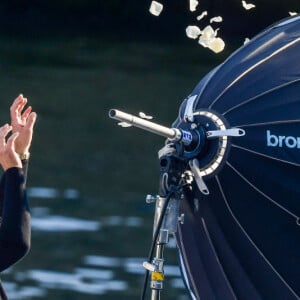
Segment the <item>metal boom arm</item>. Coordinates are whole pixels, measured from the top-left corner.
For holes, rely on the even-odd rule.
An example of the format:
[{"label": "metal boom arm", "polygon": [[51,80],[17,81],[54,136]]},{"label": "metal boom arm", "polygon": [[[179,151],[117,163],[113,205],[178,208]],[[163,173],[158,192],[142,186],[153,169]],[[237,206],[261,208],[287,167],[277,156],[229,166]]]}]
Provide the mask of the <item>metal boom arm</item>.
[{"label": "metal boom arm", "polygon": [[121,121],[123,121],[134,126],[153,133],[167,138],[172,141],[181,141],[188,146],[192,141],[192,137],[191,133],[186,131],[180,130],[176,128],[169,128],[155,123],[135,116],[112,108],[109,112],[109,117]]}]

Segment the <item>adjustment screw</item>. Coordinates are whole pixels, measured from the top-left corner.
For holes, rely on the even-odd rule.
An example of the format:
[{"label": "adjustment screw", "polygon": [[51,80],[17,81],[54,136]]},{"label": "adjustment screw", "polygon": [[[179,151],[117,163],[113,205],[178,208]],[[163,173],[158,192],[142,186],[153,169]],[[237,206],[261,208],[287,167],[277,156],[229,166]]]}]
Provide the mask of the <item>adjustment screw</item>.
[{"label": "adjustment screw", "polygon": [[155,196],[148,194],[146,197],[146,203],[150,204],[151,203],[155,202],[159,197],[160,196]]}]

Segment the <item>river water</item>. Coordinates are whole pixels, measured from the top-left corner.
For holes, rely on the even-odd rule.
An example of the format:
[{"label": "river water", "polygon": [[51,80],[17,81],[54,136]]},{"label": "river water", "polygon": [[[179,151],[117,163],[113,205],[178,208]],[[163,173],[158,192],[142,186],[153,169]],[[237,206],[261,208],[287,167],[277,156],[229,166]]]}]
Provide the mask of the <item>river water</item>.
[{"label": "river water", "polygon": [[[32,212],[32,247],[30,253],[20,262],[5,272],[1,276],[10,299],[57,299],[139,299],[144,271],[142,264],[146,259],[151,242],[154,206],[145,203],[146,194],[157,194],[158,182],[157,152],[163,145],[164,139],[134,128],[121,128],[112,120],[108,118],[108,109],[116,108],[135,114],[142,111],[153,116],[155,121],[169,127],[175,118],[180,104],[203,75],[217,63],[216,57],[193,45],[178,45],[150,42],[119,42],[113,39],[104,40],[101,36],[48,36],[0,36],[1,79],[0,83],[1,89],[0,117],[2,123],[9,121],[8,110],[11,101],[21,92],[28,97],[38,115],[31,155],[28,183],[28,191]],[[166,278],[162,299],[183,300],[188,298],[180,275],[174,239],[170,238],[165,254]]]}]

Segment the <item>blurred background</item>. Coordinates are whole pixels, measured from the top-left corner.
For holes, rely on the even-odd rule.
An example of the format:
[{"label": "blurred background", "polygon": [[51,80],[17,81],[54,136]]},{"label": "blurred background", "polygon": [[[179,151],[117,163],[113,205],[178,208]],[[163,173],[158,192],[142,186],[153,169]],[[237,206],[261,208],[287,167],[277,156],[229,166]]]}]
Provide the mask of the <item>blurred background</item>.
[{"label": "blurred background", "polygon": [[[26,0],[2,0],[0,6],[0,84],[1,90],[0,113],[1,125],[9,121],[9,105],[20,92],[27,96],[38,116],[32,148],[28,184],[28,190],[32,211],[32,248],[30,254],[19,263],[0,275],[10,299],[54,299],[58,300],[95,299],[138,299],[141,291],[144,271],[141,264],[146,259],[151,242],[154,206],[145,203],[146,194],[157,194],[158,184],[157,152],[163,145],[164,139],[134,128],[123,129],[108,117],[109,108],[116,108],[136,115],[141,111],[154,117],[154,121],[166,126],[171,125],[183,100],[206,73],[225,59],[244,42],[245,38],[250,38],[268,25],[288,16],[291,11],[300,11],[300,1],[262,0],[250,1],[257,7],[246,11],[239,0],[201,0],[196,12],[189,11],[189,1],[176,0],[160,1],[165,7],[159,18],[148,13],[151,1],[117,0],[102,1],[98,0]],[[197,42],[186,37],[185,30],[188,25],[197,25],[202,28],[209,24],[209,18],[219,15],[223,17],[218,34],[225,40],[226,48],[222,53],[216,54],[200,46]],[[176,300],[188,299],[180,275],[174,242],[172,238],[165,252],[166,264],[166,280],[162,298]],[[205,9],[210,16],[200,21],[195,18]]]}]

